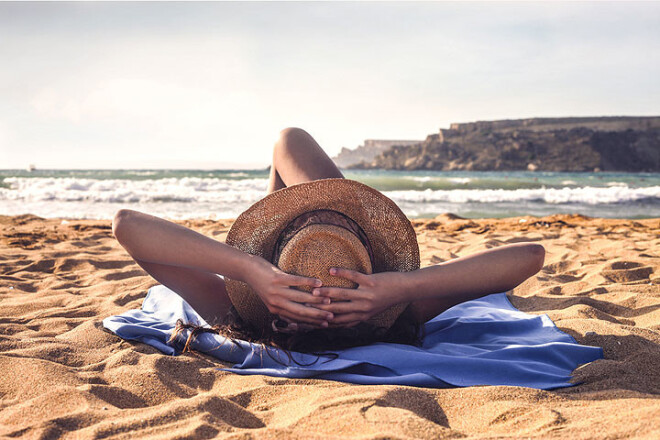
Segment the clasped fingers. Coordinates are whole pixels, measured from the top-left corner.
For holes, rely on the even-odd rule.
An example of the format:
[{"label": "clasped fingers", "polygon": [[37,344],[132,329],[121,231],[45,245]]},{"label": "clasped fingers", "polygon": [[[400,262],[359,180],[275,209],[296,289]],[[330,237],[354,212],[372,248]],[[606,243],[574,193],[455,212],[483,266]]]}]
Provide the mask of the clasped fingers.
[{"label": "clasped fingers", "polygon": [[341,268],[332,268],[328,271],[331,275],[343,278],[352,281],[361,286],[374,287],[374,284],[370,276],[357,271]]},{"label": "clasped fingers", "polygon": [[275,277],[273,284],[285,286],[303,287],[304,286],[312,288],[316,287],[320,287],[322,284],[322,280],[315,278],[311,278],[300,276],[288,274],[284,272],[279,272]]},{"label": "clasped fingers", "polygon": [[334,316],[332,312],[323,310],[318,307],[324,304],[330,304],[330,298],[317,297],[305,292],[300,291],[287,287],[280,287],[272,290],[263,298],[264,302],[270,313],[282,316],[294,322],[302,322],[316,325],[324,327]]},{"label": "clasped fingers", "polygon": [[374,301],[375,295],[371,292],[355,290],[356,289],[330,288],[320,288],[314,289],[313,294],[322,297],[331,298],[332,302],[318,305],[316,307],[322,310],[338,315],[331,323],[347,323],[351,321],[344,319],[344,315],[351,315],[354,321],[356,319],[363,321],[368,319],[380,310],[380,306]]},{"label": "clasped fingers", "polygon": [[368,303],[372,302],[376,299],[376,295],[371,290],[363,289],[350,289],[335,287],[323,287],[319,288],[315,288],[312,292],[313,297],[322,297],[331,299],[332,302],[339,301],[353,301],[351,302],[362,301]]}]

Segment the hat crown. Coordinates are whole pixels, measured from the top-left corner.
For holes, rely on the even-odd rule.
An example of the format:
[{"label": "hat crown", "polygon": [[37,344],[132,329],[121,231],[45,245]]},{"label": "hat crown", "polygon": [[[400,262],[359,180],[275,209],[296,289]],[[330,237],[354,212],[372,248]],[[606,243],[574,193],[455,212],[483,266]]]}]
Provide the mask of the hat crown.
[{"label": "hat crown", "polygon": [[[352,232],[342,227],[332,224],[311,224],[297,231],[294,235],[284,246],[277,261],[272,262],[284,271],[291,274],[320,279],[324,287],[332,287],[355,288],[357,284],[347,279],[330,275],[329,270],[333,267],[344,268],[367,274],[372,273],[373,269],[368,251],[358,237]],[[311,291],[311,287],[301,286],[300,290]]]}]

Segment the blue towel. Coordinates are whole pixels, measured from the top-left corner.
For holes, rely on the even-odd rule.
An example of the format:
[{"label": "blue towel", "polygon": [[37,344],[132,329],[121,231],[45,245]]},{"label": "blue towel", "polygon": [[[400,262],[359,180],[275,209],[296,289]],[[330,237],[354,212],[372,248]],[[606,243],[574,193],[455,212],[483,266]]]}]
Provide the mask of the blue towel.
[{"label": "blue towel", "polygon": [[[580,345],[570,336],[558,329],[547,315],[531,315],[515,309],[502,292],[457,305],[443,312],[425,324],[426,336],[421,347],[390,343],[379,343],[337,351],[337,357],[324,355],[320,356],[293,352],[292,356],[299,363],[289,362],[286,353],[269,347],[270,355],[259,345],[240,340],[237,346],[223,337],[212,333],[201,333],[192,345],[194,349],[235,365],[224,370],[240,374],[261,374],[280,377],[326,379],[361,384],[385,384],[440,388],[458,386],[485,385],[504,385],[546,389],[572,386],[571,373],[577,366],[603,357],[602,348]],[[124,339],[141,341],[171,355],[177,354],[188,335],[184,331],[173,344],[168,341],[178,319],[190,323],[208,325],[180,296],[163,285],[150,288],[141,310],[131,310],[119,315],[106,318],[103,322],[104,326]]]}]

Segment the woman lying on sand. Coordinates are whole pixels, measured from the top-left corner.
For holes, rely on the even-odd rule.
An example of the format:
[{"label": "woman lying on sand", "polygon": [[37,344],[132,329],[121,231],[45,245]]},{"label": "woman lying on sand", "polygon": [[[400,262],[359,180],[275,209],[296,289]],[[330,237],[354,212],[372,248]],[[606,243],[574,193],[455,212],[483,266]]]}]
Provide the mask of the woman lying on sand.
[{"label": "woman lying on sand", "polygon": [[313,352],[383,341],[414,344],[419,342],[421,325],[453,305],[493,293],[508,291],[539,271],[543,265],[545,251],[541,245],[526,243],[503,246],[421,269],[415,234],[410,223],[392,201],[369,187],[346,179],[312,137],[302,129],[286,128],[275,144],[267,197],[256,203],[237,219],[227,237],[227,244],[214,240],[177,224],[139,212],[123,209],[113,219],[113,231],[117,239],[138,264],[155,279],[180,295],[218,332],[231,337],[269,343],[289,350]]}]

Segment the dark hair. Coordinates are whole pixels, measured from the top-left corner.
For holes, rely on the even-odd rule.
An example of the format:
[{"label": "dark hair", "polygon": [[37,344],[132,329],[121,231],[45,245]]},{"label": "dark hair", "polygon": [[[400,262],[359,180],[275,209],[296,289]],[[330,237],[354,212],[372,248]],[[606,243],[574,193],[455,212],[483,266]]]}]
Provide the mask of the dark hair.
[{"label": "dark hair", "polygon": [[289,362],[293,361],[299,365],[303,365],[291,356],[292,351],[308,353],[318,356],[324,355],[337,356],[330,353],[324,353],[353,347],[366,345],[377,342],[386,342],[420,346],[423,338],[423,327],[414,317],[410,307],[406,308],[389,329],[374,326],[365,322],[349,328],[316,329],[306,332],[285,333],[274,331],[270,328],[258,328],[242,320],[232,306],[229,312],[221,323],[210,327],[203,327],[178,320],[175,329],[168,342],[177,342],[179,336],[186,330],[190,330],[182,350],[184,352],[192,352],[191,344],[200,333],[215,333],[225,337],[236,346],[239,346],[238,340],[261,344],[262,348],[271,358],[280,363],[285,364],[279,357],[273,355],[279,351],[270,348],[281,349],[287,356]]}]

